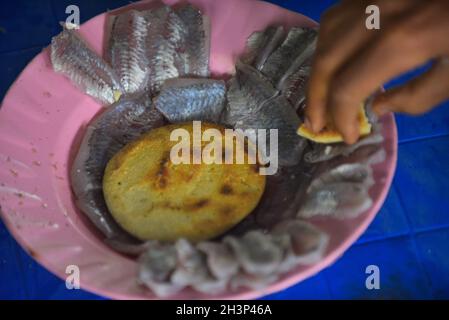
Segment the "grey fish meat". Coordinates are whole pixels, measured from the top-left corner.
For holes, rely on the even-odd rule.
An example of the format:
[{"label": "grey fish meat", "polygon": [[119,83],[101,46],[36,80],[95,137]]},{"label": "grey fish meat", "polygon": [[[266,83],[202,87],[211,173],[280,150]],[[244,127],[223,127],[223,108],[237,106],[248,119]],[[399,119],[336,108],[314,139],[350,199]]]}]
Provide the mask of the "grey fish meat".
[{"label": "grey fish meat", "polygon": [[292,74],[311,57],[315,48],[317,32],[315,29],[301,28],[292,28],[289,32],[286,38],[280,47],[275,50],[269,57],[261,69],[261,72],[269,78],[278,89],[282,89],[287,79]]},{"label": "grey fish meat", "polygon": [[261,231],[250,231],[238,239],[231,237],[226,237],[223,241],[232,248],[236,258],[242,267],[248,274],[259,275],[269,275],[273,273],[279,265],[282,259],[282,251],[273,242],[270,235],[262,233]]},{"label": "grey fish meat", "polygon": [[290,103],[294,110],[298,112],[302,110],[305,103],[306,97],[306,92],[307,84],[310,72],[311,65],[310,64],[311,60],[309,60],[289,76],[286,79],[281,89],[283,94]]},{"label": "grey fish meat", "polygon": [[108,60],[116,72],[120,80],[121,85],[126,93],[134,93],[145,89],[149,77],[148,59],[146,55],[146,40],[148,32],[147,25],[147,21],[143,13],[135,10],[131,10],[119,15],[109,17],[111,26],[110,34],[110,38],[108,42],[107,54]]},{"label": "grey fish meat", "polygon": [[[316,263],[323,257],[327,248],[329,241],[329,237],[327,234],[308,222],[296,219],[289,220],[287,219],[277,224],[271,232],[275,240],[280,241],[284,248],[285,255],[280,267],[281,270],[288,271],[293,267],[297,265],[308,265]],[[284,241],[285,236],[288,236],[290,241]]]},{"label": "grey fish meat", "polygon": [[307,196],[303,205],[298,213],[298,217],[305,218],[309,218],[315,216],[329,216],[337,218],[353,218],[364,212],[366,210],[371,207],[372,201],[368,193],[368,189],[364,183],[352,182],[336,182],[327,184],[319,188],[312,189]]},{"label": "grey fish meat", "polygon": [[114,103],[119,98],[122,93],[122,89],[118,77],[110,66],[99,56],[89,48],[87,44],[78,36],[74,30],[66,29],[52,39],[51,48],[51,60],[53,68],[56,72],[61,73],[68,77],[74,84],[84,92],[103,103],[110,104]]},{"label": "grey fish meat", "polygon": [[315,144],[312,150],[306,153],[304,157],[306,162],[312,163],[316,163],[330,160],[339,156],[348,156],[358,149],[364,146],[373,145],[378,145],[383,142],[383,137],[380,133],[373,131],[371,134],[361,139],[352,145],[348,145],[344,143],[332,144]]},{"label": "grey fish meat", "polygon": [[176,249],[172,244],[160,244],[156,242],[153,242],[146,252],[139,257],[139,265],[138,278],[139,282],[143,284],[152,290],[153,290],[156,295],[164,297],[177,293],[185,287],[185,286],[173,284],[170,280],[171,275],[177,267],[178,261],[178,257]]},{"label": "grey fish meat", "polygon": [[211,27],[209,17],[202,15],[201,11],[189,4],[187,4],[175,10],[187,29],[187,33],[184,45],[180,52],[178,59],[178,69],[180,76],[188,76],[209,77],[210,37]]},{"label": "grey fish meat", "polygon": [[275,51],[285,38],[285,32],[284,27],[280,26],[278,27],[268,27],[265,31],[261,32],[255,32],[248,38],[246,50],[242,59],[243,62],[254,67],[259,70],[263,67],[269,56]]},{"label": "grey fish meat", "polygon": [[222,113],[224,107],[226,95],[226,87],[224,81],[208,79],[172,79],[165,82],[161,89],[160,93],[154,100],[155,107],[172,123],[196,120],[218,122]]},{"label": "grey fish meat", "polygon": [[198,249],[205,253],[207,256],[207,263],[209,268],[212,275],[218,279],[227,279],[229,278],[238,272],[239,266],[237,261],[234,255],[229,246],[223,243],[209,242],[202,242],[198,244]]},{"label": "grey fish meat", "polygon": [[72,188],[75,194],[77,206],[81,209],[98,229],[108,238],[121,239],[119,240],[130,238],[117,224],[107,209],[103,196],[102,185],[103,174],[108,161],[124,146],[149,130],[160,126],[164,123],[162,115],[153,107],[147,93],[138,98],[123,98],[108,108],[88,126],[80,147],[72,166],[71,175]]},{"label": "grey fish meat", "polygon": [[[298,127],[300,120],[288,102],[259,71],[248,65],[238,62],[236,67],[237,71],[236,76],[231,79],[227,96],[228,103],[225,109],[223,117],[223,121],[227,124],[236,128],[247,129],[278,129],[278,144],[279,164],[288,166],[297,164],[300,160],[306,144],[305,140],[296,134],[296,128]],[[268,132],[267,130],[267,141],[269,141]]]},{"label": "grey fish meat", "polygon": [[176,62],[179,57],[179,52],[181,48],[185,46],[187,32],[187,28],[178,15],[168,6],[163,6],[154,10],[150,10],[145,14],[148,24],[148,34],[146,42],[147,52],[147,56],[149,60],[149,89],[153,94],[157,93],[164,82],[169,79],[178,77],[179,73]]}]

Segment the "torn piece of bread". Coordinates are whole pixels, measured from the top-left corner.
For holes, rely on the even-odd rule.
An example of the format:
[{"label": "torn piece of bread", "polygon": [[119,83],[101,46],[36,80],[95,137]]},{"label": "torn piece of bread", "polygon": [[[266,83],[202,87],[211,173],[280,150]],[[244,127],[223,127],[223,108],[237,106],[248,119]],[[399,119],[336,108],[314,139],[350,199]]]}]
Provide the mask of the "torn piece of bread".
[{"label": "torn piece of bread", "polygon": [[[297,129],[297,134],[307,139],[315,142],[324,144],[333,143],[343,142],[344,141],[343,137],[336,129],[329,116],[326,126],[318,133],[314,133],[303,124]],[[359,111],[357,119],[359,124],[360,132],[361,137],[368,135],[371,131],[372,126],[369,122],[364,109],[364,106],[362,105]]]}]

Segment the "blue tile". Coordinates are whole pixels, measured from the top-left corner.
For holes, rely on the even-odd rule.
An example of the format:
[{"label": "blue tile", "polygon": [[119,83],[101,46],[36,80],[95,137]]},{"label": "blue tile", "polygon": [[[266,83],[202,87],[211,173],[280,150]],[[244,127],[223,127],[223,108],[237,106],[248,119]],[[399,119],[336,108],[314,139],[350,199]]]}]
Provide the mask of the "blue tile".
[{"label": "blue tile", "polygon": [[330,7],[338,2],[337,0],[323,0],[317,1],[295,0],[268,0],[267,2],[273,3],[290,10],[298,12],[307,16],[315,20],[315,21],[319,21],[322,13]]},{"label": "blue tile", "polygon": [[430,280],[431,288],[436,299],[449,299],[449,229],[443,229],[441,230],[437,230],[420,234],[416,236],[416,240],[422,263]]},{"label": "blue tile", "polygon": [[52,8],[50,0],[42,0],[40,1],[1,1],[0,8],[0,25],[1,29],[0,36],[0,52],[23,49],[38,46],[45,46],[50,43],[51,37],[58,32],[58,24],[52,13]]},{"label": "blue tile", "polygon": [[449,136],[444,137],[406,143],[399,146],[398,164],[396,174],[396,183],[399,196],[410,221],[413,229],[419,230],[436,227],[444,225],[449,225],[449,214],[448,216],[449,200],[448,194],[449,186]]},{"label": "blue tile", "polygon": [[269,300],[292,299],[330,299],[330,295],[326,280],[322,273],[315,276],[307,279],[289,288],[284,290],[264,297],[263,300]]},{"label": "blue tile", "polygon": [[32,58],[38,54],[41,50],[40,48],[34,48],[13,52],[0,54],[0,69],[2,72],[0,79],[0,101],[2,100],[6,93],[8,89],[12,84],[25,67],[32,59]]},{"label": "blue tile", "polygon": [[396,114],[395,116],[397,124],[399,141],[400,143],[423,138],[445,135],[449,135],[449,102],[445,102],[427,113],[419,116],[412,116],[401,114]]},{"label": "blue tile", "polygon": [[23,299],[27,298],[27,294],[26,290],[27,284],[22,276],[22,266],[17,255],[15,242],[8,233],[3,223],[0,218],[0,295],[0,299]]},{"label": "blue tile", "polygon": [[[449,101],[436,107],[431,111],[423,115],[417,116],[411,116],[403,114],[395,114],[398,130],[399,143],[422,138],[435,136],[449,134]],[[419,76],[430,68],[431,64],[427,62],[426,64],[395,78],[385,85],[386,89],[392,88],[392,87],[403,84],[412,79]]]},{"label": "blue tile", "polygon": [[[432,297],[426,276],[417,258],[412,241],[407,237],[401,237],[383,241],[379,241],[353,246],[332,266],[324,271],[331,291],[332,297],[336,299],[424,299]],[[367,290],[365,283],[368,276],[365,272],[368,265],[377,265],[380,271],[380,289]]]},{"label": "blue tile", "polygon": [[410,230],[405,214],[400,202],[395,185],[394,181],[383,206],[376,216],[375,218],[363,235],[359,239],[356,243],[363,243],[372,240],[381,239],[394,236],[407,234]]}]

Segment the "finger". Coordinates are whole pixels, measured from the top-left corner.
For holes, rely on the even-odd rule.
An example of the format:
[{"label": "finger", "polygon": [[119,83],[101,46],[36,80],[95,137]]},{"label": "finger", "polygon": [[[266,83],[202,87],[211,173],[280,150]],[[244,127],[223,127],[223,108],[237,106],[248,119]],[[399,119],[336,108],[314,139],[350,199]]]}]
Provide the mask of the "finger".
[{"label": "finger", "polygon": [[[316,132],[321,130],[325,126],[327,100],[330,80],[336,71],[361,48],[374,37],[378,34],[376,31],[368,30],[365,25],[365,4],[356,2],[347,2],[347,6],[337,6],[328,14],[324,16],[313,64],[307,94],[307,107],[305,113],[311,125],[311,129]],[[415,1],[404,0],[392,1],[381,0],[376,2],[381,6],[382,17],[385,17],[384,25],[392,17],[407,10],[411,7],[415,5]],[[348,3],[352,4],[350,7]]]},{"label": "finger", "polygon": [[416,115],[429,111],[432,107],[436,106],[449,98],[449,64],[448,60],[439,60],[432,68],[420,76],[410,81],[406,84],[387,91],[376,98],[373,103],[373,109],[379,116],[389,111],[405,113]]},{"label": "finger", "polygon": [[325,22],[322,29],[320,29],[320,35],[312,64],[311,74],[308,82],[307,101],[307,106],[305,112],[306,117],[310,122],[312,131],[319,132],[325,125],[328,88],[328,83],[332,76],[336,68],[347,55],[349,55],[368,38],[366,30],[356,26],[361,24],[354,21],[359,19],[349,18],[336,29],[331,30],[326,33],[327,25],[336,23],[335,21]]},{"label": "finger", "polygon": [[420,18],[420,15],[408,17],[376,38],[341,69],[333,78],[330,86],[328,107],[330,111],[336,127],[348,141],[353,141],[358,138],[357,131],[353,126],[361,103],[372,93],[385,82],[397,75],[422,64],[431,58],[435,54],[439,53],[441,43],[431,43],[433,39],[429,34],[429,30],[415,30],[413,21]]}]

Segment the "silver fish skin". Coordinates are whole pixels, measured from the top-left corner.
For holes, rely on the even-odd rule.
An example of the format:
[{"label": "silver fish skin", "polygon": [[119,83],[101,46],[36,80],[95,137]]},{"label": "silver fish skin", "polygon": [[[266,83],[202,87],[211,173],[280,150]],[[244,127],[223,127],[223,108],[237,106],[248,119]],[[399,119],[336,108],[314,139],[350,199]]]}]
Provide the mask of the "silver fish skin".
[{"label": "silver fish skin", "polygon": [[256,275],[269,275],[275,272],[282,260],[283,254],[279,247],[276,246],[273,242],[271,236],[260,231],[250,231],[239,239],[232,237],[226,237],[223,241],[231,247],[237,260],[245,271],[249,274]]},{"label": "silver fish skin", "polygon": [[368,189],[364,183],[350,182],[343,181],[326,184],[319,188],[314,189],[308,194],[304,203],[298,213],[298,218],[310,218],[316,216],[328,216],[341,219],[356,217],[371,207],[372,203],[373,203],[368,193]]},{"label": "silver fish skin", "polygon": [[160,94],[154,100],[155,107],[164,115],[169,122],[173,123],[196,120],[209,121],[216,123],[218,122],[222,113],[225,104],[226,94],[226,87],[224,81],[208,79],[169,79],[162,86]]},{"label": "silver fish skin", "polygon": [[262,73],[269,78],[278,89],[284,88],[286,80],[302,65],[309,59],[313,53],[315,47],[317,32],[315,29],[303,28],[292,28],[289,32],[286,38],[280,47],[275,50],[269,57],[261,69]]},{"label": "silver fish skin", "polygon": [[175,294],[184,288],[184,286],[174,284],[170,281],[170,277],[176,268],[178,263],[178,257],[176,249],[172,244],[160,244],[157,242],[152,242],[151,245],[146,252],[139,257],[139,262],[138,281],[146,286],[154,292],[157,296],[166,297]]},{"label": "silver fish skin", "polygon": [[283,94],[290,103],[293,108],[297,113],[301,111],[304,107],[305,102],[306,98],[306,90],[311,67],[311,61],[310,59],[299,67],[295,72],[288,76],[281,89]]},{"label": "silver fish skin", "polygon": [[180,53],[178,60],[178,69],[180,77],[192,76],[205,77],[209,77],[209,60],[210,52],[211,28],[210,19],[202,14],[200,10],[189,4],[186,4],[176,9],[175,11],[183,22],[187,29],[187,33],[185,43]]},{"label": "silver fish skin", "polygon": [[371,167],[369,165],[354,163],[350,164],[343,164],[317,175],[308,187],[307,192],[309,194],[319,191],[321,189],[326,188],[326,186],[330,184],[343,182],[346,183],[355,183],[366,188],[367,191],[374,183],[373,175]]},{"label": "silver fish skin", "polygon": [[[282,166],[291,166],[299,163],[307,141],[296,134],[296,130],[299,124],[299,118],[286,100],[259,71],[252,67],[242,63],[238,62],[236,66],[237,71],[236,76],[230,80],[229,88],[227,94],[228,103],[226,107],[222,118],[225,123],[236,128],[245,129],[278,129],[278,146],[279,164]],[[267,130],[267,140],[269,140],[269,130]]]},{"label": "silver fish skin", "polygon": [[305,154],[304,158],[306,162],[311,163],[316,163],[330,160],[339,156],[348,156],[360,148],[365,146],[374,145],[378,145],[382,143],[384,139],[380,132],[373,131],[371,134],[361,139],[357,142],[351,145],[348,145],[344,143],[332,144],[314,144],[313,149]]},{"label": "silver fish skin", "polygon": [[163,125],[163,116],[152,106],[150,98],[144,93],[141,97],[132,97],[122,98],[117,102],[109,107],[89,124],[71,169],[71,185],[76,198],[76,203],[78,207],[107,238],[128,242],[130,236],[120,228],[109,212],[105,203],[102,188],[103,174],[108,161],[124,146],[149,130]]},{"label": "silver fish skin", "polygon": [[223,243],[213,242],[200,242],[197,247],[201,251],[205,253],[207,257],[207,263],[210,271],[212,275],[218,279],[228,279],[238,272],[239,266],[237,261],[232,251],[229,246]]},{"label": "silver fish skin", "polygon": [[67,77],[79,88],[84,92],[100,101],[101,103],[110,104],[114,103],[116,99],[123,91],[121,87],[120,82],[116,74],[113,70],[104,60],[88,47],[88,45],[78,36],[74,30],[66,29],[52,39],[51,48],[51,60],[54,71],[64,74]]},{"label": "silver fish skin", "polygon": [[106,52],[108,61],[117,73],[125,93],[130,94],[144,90],[149,76],[148,59],[146,55],[146,40],[148,32],[147,25],[147,21],[143,13],[135,10],[130,10],[116,16],[110,16],[109,19],[111,26],[110,36]]},{"label": "silver fish skin", "polygon": [[262,32],[255,32],[248,38],[247,43],[246,50],[242,58],[242,61],[247,64],[255,67],[256,69],[261,70],[268,58],[279,46],[285,38],[285,30],[282,26],[276,27],[271,26]]},{"label": "silver fish skin", "polygon": [[[297,219],[287,219],[275,225],[275,226],[271,231],[274,240],[283,247],[285,252],[283,262],[282,260],[280,268],[283,272],[290,271],[295,265],[308,265],[316,263],[323,257],[327,248],[329,241],[329,235],[313,225],[305,221]],[[285,236],[288,236],[289,241],[284,241]]]},{"label": "silver fish skin", "polygon": [[147,54],[149,62],[149,90],[154,94],[158,93],[162,85],[166,80],[179,77],[179,73],[176,62],[179,58],[180,51],[185,45],[187,34],[187,28],[179,16],[168,6],[163,6],[154,10],[148,10],[145,15],[148,25],[148,35],[146,40]]}]

